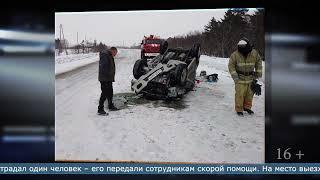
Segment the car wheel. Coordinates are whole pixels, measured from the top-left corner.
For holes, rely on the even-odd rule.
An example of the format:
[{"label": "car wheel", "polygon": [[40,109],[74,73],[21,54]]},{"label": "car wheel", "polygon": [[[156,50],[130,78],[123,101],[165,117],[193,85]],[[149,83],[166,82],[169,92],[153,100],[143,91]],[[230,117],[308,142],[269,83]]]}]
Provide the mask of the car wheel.
[{"label": "car wheel", "polygon": [[198,43],[194,45],[191,51],[192,51],[192,54],[194,58],[195,56],[198,60],[200,58],[201,52],[200,44]]},{"label": "car wheel", "polygon": [[163,41],[160,46],[160,54],[163,54],[167,51],[168,47],[168,42],[167,41]]},{"label": "car wheel", "polygon": [[133,70],[133,74],[135,79],[139,79],[144,73],[144,67],[146,67],[146,63],[145,60],[141,59],[139,60],[137,60],[134,65]]},{"label": "car wheel", "polygon": [[181,64],[177,65],[177,66],[175,70],[175,78],[176,84],[181,85],[179,86],[183,86],[185,85],[187,80],[187,76],[188,72],[187,73],[187,68],[186,64]]},{"label": "car wheel", "polygon": [[144,51],[141,51],[141,59],[146,59],[145,54],[144,56]]}]

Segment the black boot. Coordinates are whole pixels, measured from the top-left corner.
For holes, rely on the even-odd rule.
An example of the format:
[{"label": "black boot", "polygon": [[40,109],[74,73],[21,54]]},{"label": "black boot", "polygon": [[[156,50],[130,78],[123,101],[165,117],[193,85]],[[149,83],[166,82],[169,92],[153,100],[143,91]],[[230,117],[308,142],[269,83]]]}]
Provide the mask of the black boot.
[{"label": "black boot", "polygon": [[98,115],[107,115],[109,114],[105,112],[103,108],[98,108]]},{"label": "black boot", "polygon": [[248,112],[250,115],[254,114],[254,112],[252,110],[244,108],[244,111]]},{"label": "black boot", "polygon": [[243,116],[243,112],[237,112],[238,117],[239,116]]},{"label": "black boot", "polygon": [[110,111],[115,111],[119,110],[117,107],[116,108],[112,102],[111,105],[110,103],[108,107]]}]

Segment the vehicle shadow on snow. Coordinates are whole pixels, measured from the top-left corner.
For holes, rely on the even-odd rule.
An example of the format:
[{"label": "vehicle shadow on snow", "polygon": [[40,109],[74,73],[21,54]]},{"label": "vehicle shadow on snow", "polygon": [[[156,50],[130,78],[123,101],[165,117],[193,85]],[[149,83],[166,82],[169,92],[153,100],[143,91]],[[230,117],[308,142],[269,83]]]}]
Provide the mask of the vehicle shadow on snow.
[{"label": "vehicle shadow on snow", "polygon": [[184,100],[183,99],[169,100],[156,100],[143,97],[144,96],[137,95],[134,93],[117,93],[119,94],[114,94],[113,99],[114,104],[120,109],[124,109],[130,107],[130,106],[141,105],[148,105],[145,107],[149,107],[156,108],[161,107],[172,108],[177,110],[181,110],[187,108],[188,106]]}]

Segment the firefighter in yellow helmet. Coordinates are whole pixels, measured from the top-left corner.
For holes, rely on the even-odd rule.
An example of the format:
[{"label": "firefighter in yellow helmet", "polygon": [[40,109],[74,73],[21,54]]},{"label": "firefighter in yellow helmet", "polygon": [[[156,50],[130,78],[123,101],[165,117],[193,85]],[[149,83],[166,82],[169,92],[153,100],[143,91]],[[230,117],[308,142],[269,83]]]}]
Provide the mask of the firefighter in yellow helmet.
[{"label": "firefighter in yellow helmet", "polygon": [[235,110],[239,116],[243,116],[243,110],[251,114],[255,114],[251,109],[252,105],[253,95],[254,95],[251,89],[251,84],[254,79],[262,78],[262,61],[260,56],[256,50],[251,48],[252,46],[247,38],[242,38],[238,43],[238,47],[237,51],[233,52],[230,57],[228,67],[230,73],[235,83]]}]

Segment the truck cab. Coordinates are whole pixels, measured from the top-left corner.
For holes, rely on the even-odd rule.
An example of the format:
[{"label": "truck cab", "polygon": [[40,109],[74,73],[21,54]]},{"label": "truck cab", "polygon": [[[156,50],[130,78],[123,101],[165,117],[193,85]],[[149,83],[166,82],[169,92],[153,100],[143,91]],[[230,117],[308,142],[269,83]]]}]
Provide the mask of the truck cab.
[{"label": "truck cab", "polygon": [[160,38],[153,35],[151,35],[148,37],[145,36],[141,43],[141,59],[147,59],[152,58],[159,55],[160,53],[160,47],[162,40]]}]

